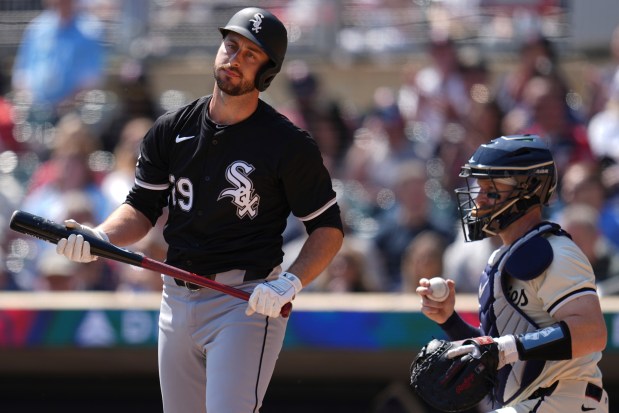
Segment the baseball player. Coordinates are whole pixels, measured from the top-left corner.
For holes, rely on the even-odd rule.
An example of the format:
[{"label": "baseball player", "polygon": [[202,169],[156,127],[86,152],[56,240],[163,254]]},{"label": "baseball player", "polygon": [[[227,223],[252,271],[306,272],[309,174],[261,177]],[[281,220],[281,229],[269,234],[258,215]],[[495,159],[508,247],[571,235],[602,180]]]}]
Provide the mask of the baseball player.
[{"label": "baseball player", "polygon": [[[479,295],[481,325],[477,329],[462,320],[455,310],[455,282],[448,280],[450,295],[444,302],[438,302],[429,298],[431,291],[427,280],[421,280],[416,291],[422,298],[422,312],[429,318],[438,323],[452,342],[480,336],[491,337],[490,341],[497,345],[499,358],[498,380],[494,387],[495,413],[562,413],[574,411],[608,412],[608,396],[602,385],[602,376],[598,365],[608,336],[595,285],[595,278],[589,262],[567,233],[556,224],[542,220],[542,208],[548,201],[556,187],[557,173],[551,152],[539,137],[530,135],[500,137],[480,146],[461,170],[460,176],[466,179],[467,186],[456,190],[463,230],[467,241],[475,241],[498,234],[503,244],[491,255],[480,280]],[[475,346],[460,344],[448,353],[448,358],[475,356]]]},{"label": "baseball player", "polygon": [[[136,170],[135,184],[124,203],[96,228],[89,228],[71,221],[65,223],[118,245],[130,245],[144,236],[152,227],[166,205],[170,210],[163,234],[169,246],[166,262],[224,284],[252,292],[248,302],[165,275],[159,324],[159,372],[164,411],[168,413],[205,412],[247,413],[259,411],[283,343],[287,319],[279,316],[281,307],[290,301],[327,266],[342,245],[343,233],[336,197],[316,143],[309,136],[259,98],[259,93],[267,88],[282,66],[287,46],[287,33],[283,24],[269,11],[258,8],[245,8],[233,15],[226,26],[220,28],[223,40],[215,58],[213,72],[216,82],[213,93],[159,118],[144,138]],[[305,224],[309,237],[291,267],[282,272],[282,233],[291,212]],[[58,243],[57,251],[75,261],[86,262],[94,259],[83,237],[72,235]]]}]

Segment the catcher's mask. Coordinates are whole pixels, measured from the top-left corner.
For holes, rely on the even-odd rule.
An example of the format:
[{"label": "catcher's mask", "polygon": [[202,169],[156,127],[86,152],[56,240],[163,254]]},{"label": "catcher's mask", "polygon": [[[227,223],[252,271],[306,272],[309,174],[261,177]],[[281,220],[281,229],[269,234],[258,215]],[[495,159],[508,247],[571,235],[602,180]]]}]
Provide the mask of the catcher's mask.
[{"label": "catcher's mask", "polygon": [[245,37],[262,48],[269,57],[269,62],[262,67],[256,75],[255,84],[256,88],[260,91],[265,91],[276,75],[281,69],[285,56],[287,48],[287,30],[281,21],[270,12],[262,8],[250,7],[239,11],[231,17],[226,26],[218,28],[224,38],[228,32],[232,31]]},{"label": "catcher's mask", "polygon": [[[466,179],[466,186],[455,190],[458,201],[458,208],[466,242],[480,240],[490,235],[495,235],[535,207],[547,204],[557,185],[557,172],[552,155],[546,144],[537,135],[515,135],[511,136],[503,136],[481,145],[462,168],[459,176]],[[485,189],[486,196],[490,199],[495,198],[494,204],[480,208],[475,201],[481,192],[477,181],[489,179],[495,191]],[[496,183],[506,184],[511,188],[507,191],[498,192]]]}]

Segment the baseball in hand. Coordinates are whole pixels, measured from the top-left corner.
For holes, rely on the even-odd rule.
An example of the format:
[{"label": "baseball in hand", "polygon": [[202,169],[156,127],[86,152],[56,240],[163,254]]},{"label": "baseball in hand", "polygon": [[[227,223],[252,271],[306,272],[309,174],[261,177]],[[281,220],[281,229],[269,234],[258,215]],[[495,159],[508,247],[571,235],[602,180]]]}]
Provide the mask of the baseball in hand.
[{"label": "baseball in hand", "polygon": [[428,297],[435,301],[442,302],[448,297],[449,293],[449,288],[446,280],[440,277],[435,277],[429,280],[430,284],[430,289],[431,293]]}]

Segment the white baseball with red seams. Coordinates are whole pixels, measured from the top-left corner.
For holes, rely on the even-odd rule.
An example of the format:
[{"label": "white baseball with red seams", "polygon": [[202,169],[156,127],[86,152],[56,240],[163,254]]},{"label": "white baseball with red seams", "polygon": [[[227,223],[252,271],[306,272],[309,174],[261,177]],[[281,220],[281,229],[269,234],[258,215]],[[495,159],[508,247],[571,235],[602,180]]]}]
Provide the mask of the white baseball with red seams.
[{"label": "white baseball with red seams", "polygon": [[446,280],[440,277],[434,277],[429,280],[430,284],[430,293],[429,298],[435,301],[441,302],[445,300],[449,295],[449,288]]}]

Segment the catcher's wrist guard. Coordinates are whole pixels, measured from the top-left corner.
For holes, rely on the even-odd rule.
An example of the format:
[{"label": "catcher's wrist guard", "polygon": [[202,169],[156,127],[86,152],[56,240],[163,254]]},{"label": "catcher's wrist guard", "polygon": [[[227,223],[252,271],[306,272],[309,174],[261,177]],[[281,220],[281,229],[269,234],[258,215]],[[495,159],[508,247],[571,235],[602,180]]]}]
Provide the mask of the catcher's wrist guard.
[{"label": "catcher's wrist guard", "polygon": [[[498,345],[489,336],[484,340],[476,339],[466,340],[461,343],[435,339],[431,341],[420,351],[410,367],[411,387],[423,400],[436,409],[447,412],[458,412],[474,407],[489,394],[495,384],[499,359]],[[450,358],[447,354],[450,350],[469,345],[475,346],[475,351],[467,351],[463,355]]]}]

